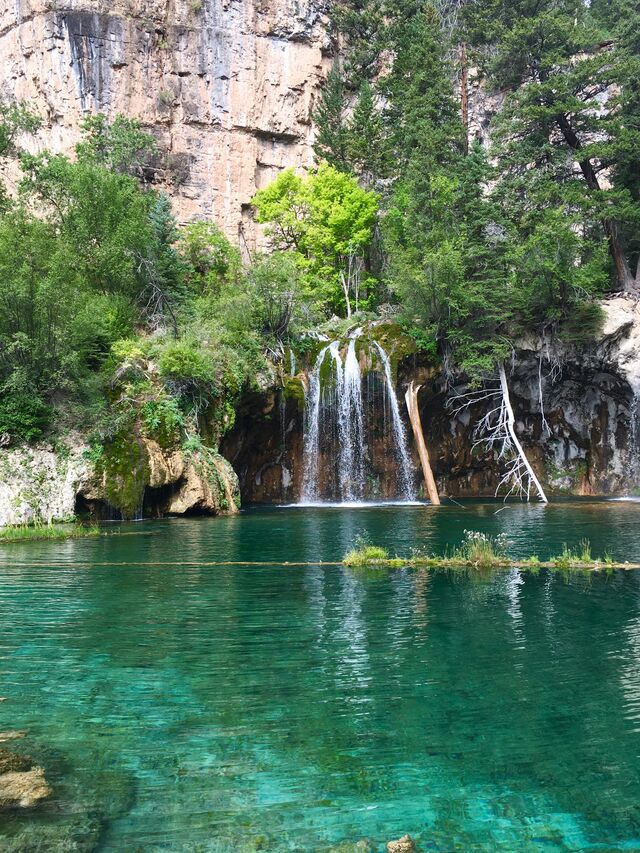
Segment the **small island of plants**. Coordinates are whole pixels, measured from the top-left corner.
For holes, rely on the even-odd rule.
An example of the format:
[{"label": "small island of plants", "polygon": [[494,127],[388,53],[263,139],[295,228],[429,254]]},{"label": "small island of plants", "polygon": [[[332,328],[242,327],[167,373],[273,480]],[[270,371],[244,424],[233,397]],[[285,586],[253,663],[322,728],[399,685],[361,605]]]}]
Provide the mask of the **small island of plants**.
[{"label": "small island of plants", "polygon": [[576,550],[564,545],[561,553],[543,561],[536,555],[515,559],[508,555],[506,534],[499,534],[495,537],[478,531],[465,530],[462,543],[441,555],[413,552],[409,557],[391,556],[385,548],[360,541],[344,557],[342,562],[346,566],[355,568],[370,567],[392,568],[418,567],[461,569],[520,568],[536,569],[540,568],[590,570],[625,568],[624,569],[640,568],[640,563],[617,562],[607,553],[600,557],[593,556],[589,540],[581,540]]},{"label": "small island of plants", "polygon": [[74,521],[67,523],[45,523],[41,522],[32,524],[8,525],[0,528],[0,544],[28,541],[47,540],[63,540],[88,537],[98,537],[102,532],[98,525],[89,525]]}]

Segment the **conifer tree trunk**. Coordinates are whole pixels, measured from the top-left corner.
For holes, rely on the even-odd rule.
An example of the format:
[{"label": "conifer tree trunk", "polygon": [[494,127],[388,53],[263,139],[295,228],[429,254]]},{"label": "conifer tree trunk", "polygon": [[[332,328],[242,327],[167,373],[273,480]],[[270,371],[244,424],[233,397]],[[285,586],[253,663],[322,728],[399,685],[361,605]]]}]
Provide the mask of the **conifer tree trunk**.
[{"label": "conifer tree trunk", "polygon": [[[613,260],[621,290],[625,293],[637,293],[640,282],[632,274],[623,246],[618,224],[615,220],[603,219],[602,224],[608,240],[610,253]],[[565,141],[579,159],[579,152],[583,149],[581,141],[566,116],[561,115],[557,122]],[[596,170],[589,159],[584,157],[577,162],[586,183],[590,189],[598,191],[601,189]]]},{"label": "conifer tree trunk", "polygon": [[411,381],[406,392],[405,399],[414,436],[418,450],[426,488],[431,503],[435,505],[440,505],[440,499],[438,493],[437,487],[430,463],[429,455],[424,438],[417,400],[417,396],[421,386]]}]

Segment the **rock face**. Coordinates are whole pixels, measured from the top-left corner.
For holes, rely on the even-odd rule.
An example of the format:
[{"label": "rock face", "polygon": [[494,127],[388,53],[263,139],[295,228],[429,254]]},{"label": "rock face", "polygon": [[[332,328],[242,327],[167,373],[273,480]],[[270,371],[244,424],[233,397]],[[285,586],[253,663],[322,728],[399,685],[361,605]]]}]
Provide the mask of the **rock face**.
[{"label": "rock face", "polygon": [[[598,340],[588,347],[548,346],[544,341],[521,342],[508,376],[518,435],[541,481],[550,494],[621,495],[640,490],[640,305],[634,300],[618,296],[604,302],[605,321]],[[249,398],[240,409],[234,430],[224,440],[222,450],[238,472],[244,501],[261,503],[297,501],[300,496],[304,464],[303,455],[304,399],[287,394],[287,385],[283,392],[270,391],[259,399]],[[419,355],[412,355],[399,362],[397,394],[404,414],[403,394],[407,383],[413,379],[423,386],[419,398],[423,429],[441,494],[466,497],[494,494],[501,477],[501,466],[493,454],[481,446],[474,447],[476,426],[487,410],[477,405],[453,415],[447,404],[440,371],[421,362]],[[397,466],[392,447],[381,453],[374,435],[373,450],[382,462],[375,473],[377,497],[392,497]],[[419,460],[412,446],[415,470],[419,471]],[[540,407],[541,388],[545,421]]]},{"label": "rock face", "polygon": [[45,120],[36,140],[24,140],[27,148],[69,152],[78,139],[79,121],[93,111],[137,117],[155,133],[166,156],[158,173],[173,194],[179,216],[184,220],[201,217],[214,218],[230,237],[251,244],[255,237],[246,205],[256,190],[270,181],[281,167],[308,165],[312,158],[310,114],[316,94],[330,64],[324,0],[113,0],[15,0],[0,12],[0,94],[30,101]]},{"label": "rock face", "polygon": [[[106,461],[98,463],[79,488],[76,506],[99,518],[118,516],[140,518],[190,514],[226,514],[238,512],[240,499],[238,479],[230,463],[213,450],[203,447],[191,453],[180,449],[163,449],[155,440],[131,437],[126,455],[121,455],[120,447],[108,449]],[[135,448],[135,463],[131,464],[130,448]]]},{"label": "rock face", "polygon": [[68,519],[74,516],[76,496],[88,473],[88,467],[83,455],[85,447],[81,439],[77,438],[58,450],[49,445],[0,450],[0,525],[31,523],[37,521],[47,522]]},{"label": "rock face", "polygon": [[[240,504],[238,479],[229,462],[213,451],[206,449],[188,454],[180,449],[164,450],[154,441],[144,440],[140,449],[140,465],[131,466],[127,458],[114,468],[104,466],[100,469],[88,460],[88,449],[81,436],[72,436],[68,442],[55,449],[50,446],[21,447],[0,450],[0,525],[22,524],[71,520],[78,510],[100,518],[119,518],[118,507],[127,507],[131,491],[135,489],[138,496],[132,504],[139,517],[192,514],[220,514],[237,512]],[[125,517],[135,514],[125,510]]]}]

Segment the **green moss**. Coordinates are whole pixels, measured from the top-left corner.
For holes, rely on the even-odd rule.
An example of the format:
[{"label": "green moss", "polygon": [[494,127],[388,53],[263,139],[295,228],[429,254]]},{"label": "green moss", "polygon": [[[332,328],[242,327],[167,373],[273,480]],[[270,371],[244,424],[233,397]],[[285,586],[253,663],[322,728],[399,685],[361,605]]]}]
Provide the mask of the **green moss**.
[{"label": "green moss", "polygon": [[106,500],[126,518],[134,517],[142,506],[144,491],[149,481],[149,464],[144,447],[136,434],[134,423],[129,430],[121,432],[111,440],[103,445],[103,450],[97,462],[95,470],[96,476],[103,479],[103,489]]},{"label": "green moss", "polygon": [[305,390],[302,381],[296,377],[290,377],[285,380],[283,388],[283,393],[286,400],[294,400],[300,408],[304,408],[305,398]]},{"label": "green moss", "polygon": [[[212,494],[214,502],[221,512],[232,511],[240,507],[240,496],[238,491],[232,488],[231,484],[226,481],[220,469],[225,468],[228,464],[221,455],[214,450],[200,443],[199,446],[184,450],[189,456],[199,476],[206,481]],[[228,495],[228,489],[231,493],[231,498],[235,506],[230,506]]]}]

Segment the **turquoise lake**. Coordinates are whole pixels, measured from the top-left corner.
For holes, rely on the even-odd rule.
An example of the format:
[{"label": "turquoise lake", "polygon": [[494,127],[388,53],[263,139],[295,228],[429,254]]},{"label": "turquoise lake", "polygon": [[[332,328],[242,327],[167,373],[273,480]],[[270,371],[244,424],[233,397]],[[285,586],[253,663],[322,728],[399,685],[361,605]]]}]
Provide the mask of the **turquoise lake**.
[{"label": "turquoise lake", "polygon": [[[502,571],[472,576],[441,571],[353,571],[337,565],[283,566],[283,561],[338,561],[359,535],[402,555],[415,548],[437,551],[460,542],[465,529],[507,534],[511,556],[548,556],[589,537],[595,554],[640,561],[640,503],[584,500],[532,505],[472,502],[439,507],[409,506],[250,509],[235,517],[182,519],[112,526],[121,535],[59,543],[31,543],[0,547],[0,729],[27,729],[27,738],[9,746],[39,760],[55,790],[54,798],[37,810],[0,817],[0,851],[342,851],[364,838],[379,852],[388,841],[410,832],[422,851],[640,851],[640,572],[567,573]],[[221,560],[245,565],[210,565]]]}]

